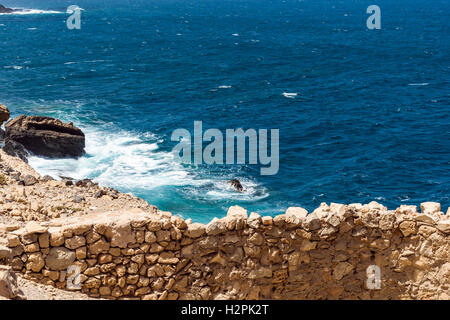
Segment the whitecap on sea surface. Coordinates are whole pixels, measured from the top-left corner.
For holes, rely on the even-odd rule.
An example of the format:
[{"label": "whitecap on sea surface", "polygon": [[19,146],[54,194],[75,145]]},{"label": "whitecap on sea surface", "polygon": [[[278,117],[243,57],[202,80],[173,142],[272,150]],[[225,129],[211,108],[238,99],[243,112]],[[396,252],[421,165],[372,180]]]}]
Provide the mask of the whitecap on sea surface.
[{"label": "whitecap on sea surface", "polygon": [[289,98],[294,98],[298,96],[298,93],[288,93],[284,92],[283,95],[284,97]]}]

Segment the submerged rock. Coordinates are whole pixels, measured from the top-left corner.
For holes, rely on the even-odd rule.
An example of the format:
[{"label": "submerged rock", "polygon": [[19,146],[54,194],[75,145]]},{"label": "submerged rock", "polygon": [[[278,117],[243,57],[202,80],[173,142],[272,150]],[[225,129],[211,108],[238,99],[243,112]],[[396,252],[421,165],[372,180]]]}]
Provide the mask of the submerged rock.
[{"label": "submerged rock", "polygon": [[240,181],[239,180],[235,178],[235,179],[230,180],[229,182],[237,191],[242,192],[244,191],[243,187]]},{"label": "submerged rock", "polygon": [[39,116],[28,116],[22,115],[10,121],[5,126],[6,130],[5,135],[5,144],[11,140],[22,144],[28,150],[37,155],[54,158],[77,157],[84,155],[85,139],[85,134],[71,123],[66,123],[54,118]]},{"label": "submerged rock", "polygon": [[8,8],[0,4],[0,13],[12,13],[17,11],[21,11],[19,10],[17,10],[9,8]]}]

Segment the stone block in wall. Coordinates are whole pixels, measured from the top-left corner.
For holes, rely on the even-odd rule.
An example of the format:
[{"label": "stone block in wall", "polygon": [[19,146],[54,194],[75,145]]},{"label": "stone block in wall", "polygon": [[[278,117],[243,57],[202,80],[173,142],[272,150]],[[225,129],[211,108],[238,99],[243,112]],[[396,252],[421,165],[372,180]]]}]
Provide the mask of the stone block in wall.
[{"label": "stone block in wall", "polygon": [[45,260],[46,266],[51,270],[60,271],[65,270],[75,261],[76,257],[75,252],[63,247],[56,247],[51,249],[48,255]]},{"label": "stone block in wall", "polygon": [[440,203],[434,202],[425,202],[420,204],[421,212],[424,214],[431,214],[440,212],[441,208],[441,207]]}]

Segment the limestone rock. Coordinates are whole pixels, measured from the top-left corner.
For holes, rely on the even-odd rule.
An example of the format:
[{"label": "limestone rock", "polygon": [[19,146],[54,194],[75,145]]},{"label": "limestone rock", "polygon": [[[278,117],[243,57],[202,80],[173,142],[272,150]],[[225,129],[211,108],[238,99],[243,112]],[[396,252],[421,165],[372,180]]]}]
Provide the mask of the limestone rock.
[{"label": "limestone rock", "polygon": [[[9,109],[5,106],[1,104],[0,105],[0,126],[9,119],[10,115],[10,113]],[[0,13],[1,11],[1,7],[5,8],[4,7],[0,5]]]},{"label": "limestone rock", "polygon": [[383,212],[385,213],[381,213],[380,218],[379,225],[382,230],[389,230],[393,228],[395,220],[395,214],[391,212]]},{"label": "limestone rock", "polygon": [[307,240],[303,240],[301,244],[300,249],[302,251],[310,251],[316,248],[317,244],[317,242]]},{"label": "limestone rock", "polygon": [[39,252],[35,252],[37,253],[33,253],[29,254],[26,266],[27,270],[30,270],[34,272],[39,272],[45,265],[45,263],[42,254]]},{"label": "limestone rock", "polygon": [[193,223],[188,225],[187,229],[185,234],[189,237],[192,238],[198,238],[205,234],[206,233],[206,229],[205,225],[198,223]]},{"label": "limestone rock", "polygon": [[441,208],[441,207],[440,203],[434,202],[425,202],[420,204],[421,212],[425,214],[431,214],[440,212]]},{"label": "limestone rock", "polygon": [[244,218],[247,218],[247,210],[241,207],[236,205],[237,206],[232,206],[228,209],[227,216],[240,216]]},{"label": "limestone rock", "polygon": [[440,221],[437,225],[437,229],[446,234],[450,234],[450,220],[443,220],[445,221]]},{"label": "limestone rock", "polygon": [[214,218],[214,219],[210,221],[206,227],[206,233],[209,235],[217,235],[221,233],[224,233],[227,229],[226,223],[224,221],[217,218]]},{"label": "limestone rock", "polygon": [[337,265],[336,266],[333,271],[333,278],[338,281],[342,279],[345,276],[352,272],[353,268],[353,267],[350,263],[346,262],[342,262]]},{"label": "limestone rock", "polygon": [[89,246],[89,252],[92,254],[96,255],[100,253],[108,251],[110,248],[110,244],[104,240],[103,239],[99,239],[99,240]]},{"label": "limestone rock", "polygon": [[247,222],[249,226],[250,227],[255,229],[259,228],[260,224],[261,224],[262,220],[260,215],[254,212],[252,212],[249,217],[247,221]]},{"label": "limestone rock", "polygon": [[416,223],[413,221],[404,221],[400,223],[399,228],[403,235],[406,237],[413,234],[416,234],[417,230],[416,227]]},{"label": "limestone rock", "polygon": [[9,233],[7,237],[8,247],[10,247],[10,248],[19,246],[21,243],[19,237],[16,235],[10,234]]},{"label": "limestone rock", "polygon": [[[436,224],[436,221],[434,217],[427,213],[423,213],[418,215],[413,218],[417,221],[429,224]],[[426,211],[429,212],[431,211]]]},{"label": "limestone rock", "polygon": [[30,222],[25,225],[25,228],[28,234],[32,234],[37,233],[39,234],[47,232],[48,228],[43,226],[37,222],[33,221]]},{"label": "limestone rock", "polygon": [[76,257],[75,252],[63,247],[56,247],[51,249],[46,259],[46,264],[51,270],[60,271],[64,271],[75,261]]},{"label": "limestone rock", "polygon": [[335,203],[331,202],[333,203],[330,203],[329,210],[330,213],[334,213],[338,216],[340,220],[344,220],[346,217],[351,215],[351,213],[349,212],[347,213],[348,206],[343,204]]},{"label": "limestone rock", "polygon": [[325,221],[329,224],[334,227],[338,227],[340,225],[341,221],[338,215],[330,212],[330,214],[326,217]]},{"label": "limestone rock", "polygon": [[321,226],[321,222],[319,218],[315,212],[314,212],[306,216],[305,226],[306,226],[308,230],[313,231],[319,229]]},{"label": "limestone rock", "polygon": [[285,215],[285,222],[289,224],[298,226],[299,225],[306,219],[308,212],[307,210],[301,207],[290,207],[286,210]]},{"label": "limestone rock", "polygon": [[6,246],[0,245],[0,261],[10,259],[12,255],[12,250]]},{"label": "limestone rock", "polygon": [[34,184],[38,183],[38,181],[34,176],[30,175],[26,175],[23,180],[25,186],[29,186],[36,185]]},{"label": "limestone rock", "polygon": [[71,238],[65,240],[65,246],[70,249],[76,249],[85,245],[86,244],[86,240],[85,237],[81,236],[75,236]]},{"label": "limestone rock", "polygon": [[106,228],[105,235],[111,243],[111,246],[114,247],[126,248],[129,243],[135,243],[136,239],[134,234],[131,232],[131,228],[130,224],[126,223],[122,224],[120,223],[118,224],[111,224]]},{"label": "limestone rock", "polygon": [[11,267],[4,266],[0,266],[0,297],[3,297],[7,299],[26,299],[21,289],[17,285],[17,278]]}]

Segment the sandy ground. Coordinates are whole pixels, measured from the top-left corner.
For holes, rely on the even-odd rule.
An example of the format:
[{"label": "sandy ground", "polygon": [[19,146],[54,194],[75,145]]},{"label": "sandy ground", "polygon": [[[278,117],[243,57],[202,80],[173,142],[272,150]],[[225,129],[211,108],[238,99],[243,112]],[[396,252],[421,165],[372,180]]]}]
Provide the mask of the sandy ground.
[{"label": "sandy ground", "polygon": [[17,274],[18,278],[18,286],[23,292],[27,300],[97,300],[86,295],[78,292],[74,292],[62,290],[49,286],[41,284],[36,283],[32,281],[24,279],[20,274]]}]

